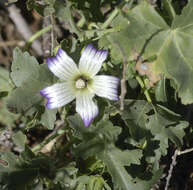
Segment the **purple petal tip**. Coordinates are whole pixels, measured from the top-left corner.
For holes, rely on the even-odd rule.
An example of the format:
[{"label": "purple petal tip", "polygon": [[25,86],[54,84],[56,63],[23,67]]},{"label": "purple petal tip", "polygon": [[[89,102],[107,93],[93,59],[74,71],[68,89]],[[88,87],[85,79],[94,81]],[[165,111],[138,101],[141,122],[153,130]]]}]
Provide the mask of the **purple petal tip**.
[{"label": "purple petal tip", "polygon": [[46,97],[46,95],[44,91],[45,90],[40,90],[40,95]]},{"label": "purple petal tip", "polygon": [[95,49],[93,45],[92,44],[88,44],[85,49],[93,49],[94,48]]},{"label": "purple petal tip", "polygon": [[93,117],[83,117],[81,116],[82,119],[85,127],[88,128],[91,124],[95,118],[98,114],[99,111],[97,107],[97,110],[95,114],[93,115],[91,116]]},{"label": "purple petal tip", "polygon": [[65,53],[65,52],[62,48],[58,48],[57,54],[56,57],[59,55],[63,54],[61,53]]},{"label": "purple petal tip", "polygon": [[54,58],[48,58],[47,57],[46,62],[48,66],[49,67],[50,67],[52,63],[52,59]]},{"label": "purple petal tip", "polygon": [[46,104],[46,108],[50,109],[54,109],[58,107],[53,105],[55,104],[49,102],[49,99]]},{"label": "purple petal tip", "polygon": [[93,117],[92,119],[83,119],[84,125],[87,129],[88,128],[92,122],[93,121]]},{"label": "purple petal tip", "polygon": [[50,105],[48,101],[46,104],[46,108],[51,109],[52,109],[51,104]]},{"label": "purple petal tip", "polygon": [[108,55],[108,50],[101,50],[103,54],[107,57]]},{"label": "purple petal tip", "polygon": [[118,96],[113,100],[117,101],[120,100],[119,96]]}]

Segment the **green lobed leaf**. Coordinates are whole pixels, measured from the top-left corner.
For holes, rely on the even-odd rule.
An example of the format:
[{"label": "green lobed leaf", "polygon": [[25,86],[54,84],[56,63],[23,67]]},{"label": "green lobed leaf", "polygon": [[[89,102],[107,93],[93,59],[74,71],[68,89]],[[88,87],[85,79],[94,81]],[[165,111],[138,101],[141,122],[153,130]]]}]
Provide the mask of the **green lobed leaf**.
[{"label": "green lobed leaf", "polygon": [[54,183],[60,183],[61,187],[64,189],[68,189],[69,187],[74,189],[77,182],[76,176],[78,171],[77,167],[76,169],[75,167],[75,163],[73,162],[68,165],[64,167],[60,168],[56,171],[56,174],[54,179]]},{"label": "green lobed leaf", "polygon": [[163,175],[163,170],[161,169],[154,171],[152,175],[152,178],[148,180],[142,180],[139,178],[135,178],[134,180],[137,185],[138,183],[138,186],[136,186],[136,189],[143,190],[148,190],[152,188],[154,184],[156,184],[159,179],[160,181],[160,179]]},{"label": "green lobed leaf", "polygon": [[27,188],[27,184],[33,180],[38,174],[38,170],[33,168],[22,168],[21,162],[19,160],[17,156],[12,153],[8,152],[0,152],[0,158],[5,164],[0,164],[0,184],[1,184],[5,185],[8,189],[23,190],[24,190]]},{"label": "green lobed leaf", "polygon": [[125,150],[123,151],[116,147],[115,148],[114,142],[116,141],[117,137],[120,133],[120,129],[115,126],[113,126],[111,122],[107,121],[100,121],[97,126],[88,128],[88,129],[84,128],[79,116],[77,115],[75,116],[71,116],[68,118],[69,122],[71,128],[75,129],[76,133],[76,136],[80,138],[81,142],[73,149],[73,153],[78,156],[80,156],[84,159],[86,159],[90,156],[96,155],[100,159],[104,162],[107,168],[113,179],[114,187],[118,187],[124,190],[132,190],[136,189],[143,190],[147,190],[154,184],[156,180],[158,180],[160,175],[156,175],[147,181],[145,181],[138,179],[138,183],[136,183],[136,180],[131,177],[125,168],[125,166],[129,166],[132,164],[139,165],[142,157],[142,150],[138,149],[130,150]]},{"label": "green lobed leaf", "polygon": [[80,116],[77,115],[68,117],[69,123],[70,123],[70,127],[76,130],[75,133],[76,136],[82,139],[82,143],[81,143],[73,150],[74,154],[79,155],[85,159],[96,154],[97,153],[104,150],[105,146],[115,141],[116,140],[118,135],[120,134],[121,130],[119,127],[115,126],[109,121],[100,121],[97,125],[96,127],[91,127],[87,129],[84,127],[82,122],[80,118]]},{"label": "green lobed leaf", "polygon": [[9,73],[5,68],[1,67],[0,68],[0,123],[1,123],[8,126],[12,124],[13,124],[14,121],[18,116],[11,113],[7,110],[6,102],[7,98],[4,96],[7,96],[9,92],[13,89],[14,86],[10,79],[9,74]]},{"label": "green lobed leaf", "polygon": [[44,113],[41,115],[41,118],[40,123],[41,123],[49,129],[52,130],[54,128],[54,124],[56,120],[56,117],[57,109],[45,109]]},{"label": "green lobed leaf", "polygon": [[155,71],[165,74],[169,78],[174,80],[177,86],[176,90],[177,90],[179,96],[183,104],[188,104],[193,102],[193,89],[191,79],[193,75],[192,67],[193,63],[193,57],[191,52],[193,40],[192,32],[192,28],[193,22],[192,23],[193,10],[192,12],[193,1],[190,0],[188,4],[184,9],[180,16],[176,16],[172,24],[172,27],[168,30],[166,30],[153,37],[151,41],[147,46],[145,55],[147,56],[155,54],[157,55],[157,59],[155,63]]},{"label": "green lobed leaf", "polygon": [[5,98],[0,98],[0,123],[5,125],[6,126],[11,126],[14,122],[19,116],[17,113],[17,115],[10,112],[8,110],[6,105],[7,97]]},{"label": "green lobed leaf", "polygon": [[[140,143],[144,143],[144,137],[148,143],[147,144],[144,150],[147,151],[147,157],[153,153],[149,152],[155,151],[157,155],[151,155],[155,158],[149,162],[153,162],[160,159],[161,155],[167,155],[168,141],[170,140],[179,147],[182,146],[183,138],[185,134],[184,129],[188,126],[188,122],[179,120],[181,119],[179,115],[164,107],[159,105],[153,105],[142,100],[125,100],[125,110],[121,114],[122,117],[130,131],[131,139],[135,140]],[[159,146],[156,146],[157,142],[159,142]],[[136,145],[137,147],[137,142]]]},{"label": "green lobed leaf", "polygon": [[[161,116],[157,114],[155,114],[155,115],[149,118],[149,122],[147,125],[148,128],[150,128],[151,132],[154,136],[154,140],[155,139],[160,141],[159,147],[160,145],[159,152],[161,152],[161,153],[160,158],[161,156],[161,155],[165,155],[167,154],[168,142],[169,139],[179,147],[182,146],[182,140],[185,134],[184,130],[188,125],[188,123],[184,121],[170,121],[170,122]],[[166,111],[165,114],[168,114]],[[171,126],[174,125],[176,126]],[[169,127],[170,126],[172,127]]]},{"label": "green lobed leaf", "polygon": [[13,85],[10,80],[9,76],[9,72],[5,69],[2,67],[0,67],[0,92],[4,91],[8,91],[9,92],[13,87]]},{"label": "green lobed leaf", "polygon": [[[101,46],[109,44],[107,47],[110,47],[112,56],[116,64],[117,59],[121,60],[121,54],[124,54],[128,60],[132,52],[135,51],[140,54],[146,59],[155,55],[157,58],[154,63],[154,72],[164,74],[168,78],[172,80],[176,83],[176,90],[183,104],[188,104],[193,103],[193,88],[192,83],[193,69],[193,56],[192,52],[193,36],[192,29],[193,23],[192,19],[193,13],[192,9],[193,5],[193,0],[190,0],[187,6],[183,10],[181,15],[174,18],[171,27],[168,26],[162,18],[151,5],[144,1],[131,10],[126,12],[126,17],[129,23],[127,26],[125,23],[125,28],[120,31],[115,33],[109,34],[99,40],[99,43]],[[116,21],[117,17],[114,22],[116,27]]]},{"label": "green lobed leaf", "polygon": [[103,47],[109,47],[111,50],[111,55],[115,63],[119,63],[124,59],[121,57],[125,56],[125,58],[129,60],[129,59],[131,55],[131,50],[135,50],[139,53],[143,50],[145,43],[154,35],[158,32],[163,29],[167,29],[168,27],[166,23],[164,21],[155,10],[154,8],[147,3],[143,1],[142,3],[131,10],[129,10],[126,17],[122,15],[117,16],[113,22],[113,27],[116,27],[121,25],[121,29],[120,32],[109,34],[99,40],[99,45]]},{"label": "green lobed leaf", "polygon": [[167,98],[166,85],[166,80],[165,78],[161,80],[156,84],[155,89],[155,97],[158,102],[160,101],[163,102],[167,102]]},{"label": "green lobed leaf", "polygon": [[13,81],[17,87],[21,86],[29,77],[34,77],[38,74],[38,70],[39,64],[36,59],[32,56],[30,56],[28,52],[24,52],[24,54],[19,48],[15,48],[13,52],[13,60],[11,68],[11,77]]},{"label": "green lobed leaf", "polygon": [[21,86],[12,91],[8,100],[8,106],[9,110],[16,112],[24,113],[26,112],[30,109],[35,106],[37,106],[41,103],[43,103],[43,99],[44,100],[40,94],[40,89],[41,91],[44,87],[48,86],[53,83],[54,75],[48,70],[47,65],[43,65],[45,64],[38,66],[38,72],[35,76],[33,75],[28,78]]},{"label": "green lobed leaf", "polygon": [[160,105],[154,105],[147,102],[143,100],[124,100],[125,109],[121,112],[117,110],[120,105],[116,104],[107,110],[108,114],[114,113],[116,109],[116,114],[120,114],[125,123],[129,130],[129,133],[125,137],[125,142],[132,144],[133,146],[142,148],[145,151],[144,154],[148,162],[153,163],[159,160],[162,155],[167,155],[168,141],[171,140],[176,146],[181,147],[183,143],[183,138],[185,135],[184,129],[188,127],[188,122],[182,121],[179,115],[164,107]]},{"label": "green lobed leaf", "polygon": [[10,111],[16,113],[21,113],[31,115],[35,113],[40,117],[36,118],[41,120],[39,122],[51,129],[54,127],[54,123],[56,119],[56,110],[50,110],[44,109],[42,110],[40,105],[44,105],[45,100],[40,94],[40,90],[54,83],[55,77],[49,70],[47,64],[39,65],[35,58],[31,56],[27,53],[22,53],[18,48],[14,50],[14,56],[11,75],[12,78],[17,87],[17,88],[12,91],[9,95],[7,102],[7,106]]},{"label": "green lobed leaf", "polygon": [[[115,185],[114,188],[118,187],[124,190],[136,190],[134,189],[143,190],[148,190],[149,187],[151,187],[151,184],[150,186],[144,185],[144,182],[138,181],[140,183],[136,183],[136,180],[135,180],[129,175],[124,166],[128,166],[131,164],[140,164],[140,160],[142,156],[142,151],[140,150],[131,150],[121,151],[115,147],[113,146],[111,146],[105,151],[101,154],[100,153],[99,158],[103,160],[106,165],[109,172],[111,174],[114,185]],[[146,182],[147,184],[149,183],[147,182]]]},{"label": "green lobed leaf", "polygon": [[18,133],[14,133],[12,138],[14,143],[18,146],[23,150],[25,149],[25,147],[26,139],[27,139],[25,135],[20,131],[16,132]]},{"label": "green lobed leaf", "polygon": [[88,190],[111,190],[111,189],[107,183],[106,183],[102,177],[98,176],[81,176],[77,178],[77,184],[75,189],[78,190],[82,190],[86,188]]}]

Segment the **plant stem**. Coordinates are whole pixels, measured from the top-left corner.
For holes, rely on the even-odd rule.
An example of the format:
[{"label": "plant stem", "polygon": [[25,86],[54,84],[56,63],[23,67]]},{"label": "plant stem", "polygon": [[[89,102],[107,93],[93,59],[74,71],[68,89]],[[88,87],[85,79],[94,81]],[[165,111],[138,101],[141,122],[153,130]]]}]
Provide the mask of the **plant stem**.
[{"label": "plant stem", "polygon": [[165,189],[163,190],[168,190],[169,185],[171,177],[172,177],[172,173],[175,165],[176,165],[176,159],[178,155],[178,150],[175,150],[174,155],[172,157],[172,163],[171,163],[167,178],[166,177],[166,182]]},{"label": "plant stem", "polygon": [[189,148],[191,149],[187,149],[183,151],[178,151],[178,155],[180,155],[191,152],[193,151],[193,148]]},{"label": "plant stem", "polygon": [[174,168],[174,166],[178,163],[176,161],[177,157],[183,154],[185,154],[193,151],[193,148],[189,148],[191,149],[187,149],[183,151],[177,150],[175,150],[174,155],[172,157],[172,163],[171,163],[167,178],[166,177],[166,182],[165,189],[163,190],[168,190],[169,185],[171,177],[172,177],[172,172]]},{"label": "plant stem", "polygon": [[52,136],[51,136],[47,139],[41,143],[34,147],[32,149],[33,152],[36,152],[42,149],[42,147],[46,145],[47,144],[56,137],[59,135],[55,134]]},{"label": "plant stem", "polygon": [[28,51],[32,43],[38,38],[45,33],[51,30],[52,29],[52,25],[50,25],[40,30],[30,37],[30,39],[26,42],[25,49],[27,51]]},{"label": "plant stem", "polygon": [[122,62],[123,67],[122,72],[121,87],[120,103],[120,110],[123,111],[124,109],[124,100],[127,92],[126,81],[126,75],[127,65],[128,61],[127,63],[127,58],[124,51],[120,45],[119,42],[116,41],[115,43],[119,48],[122,55],[123,63]]},{"label": "plant stem", "polygon": [[146,98],[149,103],[153,103],[152,102],[148,89],[145,89],[145,86],[143,80],[138,76],[136,76],[136,80],[137,80],[142,89],[144,89],[144,94]]},{"label": "plant stem", "polygon": [[51,141],[61,135],[65,133],[65,131],[63,130],[59,130],[60,126],[56,129],[59,129],[57,130],[52,131],[54,132],[53,135],[47,137],[43,142],[32,148],[32,151],[35,152],[39,151],[40,150]]},{"label": "plant stem", "polygon": [[118,10],[116,7],[112,12],[108,18],[103,24],[101,27],[101,29],[104,29],[108,27],[112,21],[117,15],[119,11]]}]

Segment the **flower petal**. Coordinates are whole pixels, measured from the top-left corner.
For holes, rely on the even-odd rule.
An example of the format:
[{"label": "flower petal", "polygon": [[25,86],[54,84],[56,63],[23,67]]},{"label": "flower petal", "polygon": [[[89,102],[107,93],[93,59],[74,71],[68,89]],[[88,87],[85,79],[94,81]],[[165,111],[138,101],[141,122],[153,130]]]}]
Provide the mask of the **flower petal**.
[{"label": "flower petal", "polygon": [[49,68],[53,73],[55,75],[59,78],[63,80],[66,80],[72,77],[77,73],[79,73],[79,71],[76,65],[72,59],[67,55],[65,51],[60,48],[59,47],[56,57],[48,58],[47,59],[47,63]]},{"label": "flower petal", "polygon": [[98,115],[98,108],[96,104],[94,103],[92,99],[94,95],[93,94],[83,93],[85,94],[81,94],[76,97],[76,110],[80,115],[84,123],[85,127],[88,127],[96,116]]},{"label": "flower petal", "polygon": [[94,93],[99,96],[107,98],[111,100],[119,100],[118,92],[118,88],[120,81],[120,79],[116,77],[112,76],[102,75],[96,75],[98,76],[94,76],[93,81],[93,85]]},{"label": "flower petal", "polygon": [[46,107],[50,109],[52,109],[64,106],[65,105],[72,101],[74,98],[75,100],[75,94],[72,88],[68,83],[64,82],[62,83],[57,83],[42,90],[40,92],[41,95],[46,97],[47,101]]},{"label": "flower petal", "polygon": [[104,50],[99,50],[95,49],[92,45],[88,45],[84,50],[82,53],[79,63],[79,68],[82,73],[88,73],[92,76],[94,76],[99,71],[101,67],[103,62],[106,60],[108,53],[108,51]]}]

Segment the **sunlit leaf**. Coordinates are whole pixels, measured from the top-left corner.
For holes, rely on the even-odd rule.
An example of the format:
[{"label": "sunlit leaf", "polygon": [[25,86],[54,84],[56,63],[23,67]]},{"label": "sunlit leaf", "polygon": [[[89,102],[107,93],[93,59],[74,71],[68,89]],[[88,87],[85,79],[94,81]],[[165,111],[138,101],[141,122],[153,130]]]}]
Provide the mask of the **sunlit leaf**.
[{"label": "sunlit leaf", "polygon": [[13,88],[13,84],[11,82],[9,76],[9,72],[5,69],[1,67],[0,68],[0,92],[5,91],[9,91]]},{"label": "sunlit leaf", "polygon": [[35,57],[30,56],[29,53],[25,52],[26,53],[20,52],[22,51],[18,48],[15,48],[13,54],[13,60],[11,70],[12,70],[11,75],[11,77],[17,87],[21,86],[30,76],[33,77],[35,77],[38,73],[38,72],[39,65]]}]

